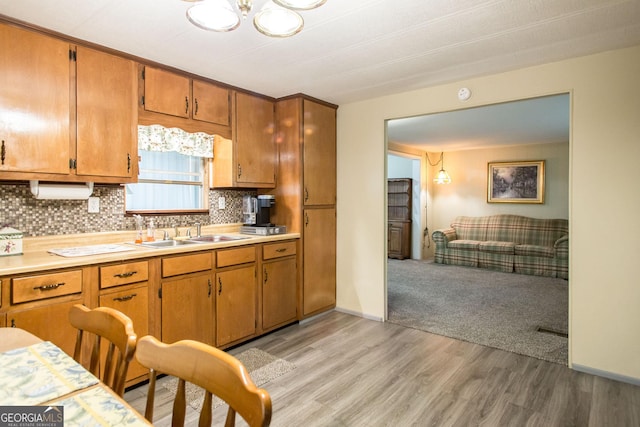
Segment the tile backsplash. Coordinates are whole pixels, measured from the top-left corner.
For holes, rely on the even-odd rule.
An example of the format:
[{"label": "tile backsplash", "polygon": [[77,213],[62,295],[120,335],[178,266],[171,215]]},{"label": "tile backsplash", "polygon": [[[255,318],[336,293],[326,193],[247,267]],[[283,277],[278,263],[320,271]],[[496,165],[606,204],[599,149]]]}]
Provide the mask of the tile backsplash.
[{"label": "tile backsplash", "polygon": [[[105,186],[95,185],[92,197],[99,197],[100,213],[88,213],[88,200],[37,200],[31,193],[28,183],[4,184],[0,186],[0,227],[7,225],[23,232],[25,237],[130,230],[135,228],[134,218],[125,215],[124,187],[119,185]],[[242,196],[249,194],[255,196],[256,192],[251,190],[209,190],[210,204],[209,214],[177,215],[143,215],[145,219],[153,218],[157,228],[168,228],[176,225],[182,227],[199,222],[203,225],[237,223],[242,221]],[[225,209],[218,209],[218,201],[219,197],[225,197]]]}]

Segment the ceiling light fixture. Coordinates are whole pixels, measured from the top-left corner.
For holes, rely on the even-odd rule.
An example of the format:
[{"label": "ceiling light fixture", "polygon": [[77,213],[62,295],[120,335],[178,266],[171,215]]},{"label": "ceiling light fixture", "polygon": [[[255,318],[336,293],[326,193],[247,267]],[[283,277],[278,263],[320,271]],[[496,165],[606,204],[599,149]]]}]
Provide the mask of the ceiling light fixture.
[{"label": "ceiling light fixture", "polygon": [[[291,37],[302,30],[304,23],[302,16],[295,10],[308,10],[316,8],[324,4],[327,0],[269,0],[255,16],[253,20],[255,28],[261,33],[271,37]],[[211,31],[226,32],[236,29],[241,23],[240,17],[231,4],[229,0],[182,0],[184,1],[196,3],[188,9],[186,13],[189,21],[200,28]],[[243,19],[247,17],[253,6],[252,0],[235,0],[236,6]]]}]

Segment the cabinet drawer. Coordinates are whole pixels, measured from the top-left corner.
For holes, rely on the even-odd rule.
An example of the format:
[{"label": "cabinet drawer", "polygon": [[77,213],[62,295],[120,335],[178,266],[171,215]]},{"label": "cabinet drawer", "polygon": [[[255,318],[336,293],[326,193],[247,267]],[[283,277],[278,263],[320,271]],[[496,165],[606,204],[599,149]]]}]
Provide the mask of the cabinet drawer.
[{"label": "cabinet drawer", "polygon": [[82,292],[82,270],[75,270],[70,271],[17,278],[12,279],[12,303],[19,303],[44,299],[58,296],[74,294]]},{"label": "cabinet drawer", "polygon": [[107,288],[132,283],[140,282],[148,280],[148,262],[145,261],[138,262],[114,265],[100,267],[100,288]]},{"label": "cabinet drawer", "polygon": [[212,256],[210,252],[200,253],[192,255],[181,256],[162,259],[162,277],[169,277],[182,274],[186,274],[201,271],[210,270],[212,267]]},{"label": "cabinet drawer", "polygon": [[263,246],[263,253],[262,255],[264,260],[289,256],[296,254],[296,242],[282,242],[284,243],[267,244]]},{"label": "cabinet drawer", "polygon": [[216,252],[217,267],[219,268],[234,265],[255,262],[256,258],[255,250],[255,246],[224,250],[220,250]]}]

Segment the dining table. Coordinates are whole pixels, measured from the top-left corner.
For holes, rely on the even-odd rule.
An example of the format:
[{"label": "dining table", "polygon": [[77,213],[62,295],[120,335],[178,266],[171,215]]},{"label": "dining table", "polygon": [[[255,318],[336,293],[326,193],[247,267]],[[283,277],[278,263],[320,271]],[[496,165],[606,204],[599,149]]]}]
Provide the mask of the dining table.
[{"label": "dining table", "polygon": [[76,361],[53,343],[45,341],[22,329],[3,326],[0,330],[0,415],[13,407],[25,407],[44,406],[58,410],[61,406],[65,426],[150,426],[149,422],[123,399]]}]

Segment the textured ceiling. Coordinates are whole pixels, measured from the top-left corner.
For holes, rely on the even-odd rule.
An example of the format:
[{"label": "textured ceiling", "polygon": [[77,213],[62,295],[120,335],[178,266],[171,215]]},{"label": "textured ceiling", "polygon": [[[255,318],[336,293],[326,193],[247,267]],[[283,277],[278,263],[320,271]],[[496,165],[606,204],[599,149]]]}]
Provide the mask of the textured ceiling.
[{"label": "textured ceiling", "polygon": [[[209,78],[277,98],[301,92],[336,104],[341,104],[515,69],[640,44],[640,0],[329,0],[321,8],[302,12],[306,27],[296,36],[285,39],[269,38],[257,32],[251,22],[254,13],[234,31],[227,33],[208,32],[191,25],[184,15],[191,2],[174,0],[0,0],[0,14]],[[548,135],[517,133],[502,128],[490,135],[492,127],[518,120],[523,129],[533,130],[531,125],[549,108],[543,104],[536,112],[530,111],[520,119],[505,120],[505,109],[484,119],[484,126],[465,129],[460,124],[480,123],[469,114],[479,114],[486,110],[476,109],[469,110],[461,122],[457,116],[457,133],[443,133],[455,116],[439,115],[396,124],[389,131],[389,139],[434,151],[505,144],[505,137],[525,143],[535,137],[540,142],[547,142],[558,137],[556,128]],[[267,0],[254,0],[254,11],[262,7]],[[568,134],[568,119],[563,131]],[[427,123],[434,127],[425,132]]]},{"label": "textured ceiling", "polygon": [[[174,0],[0,0],[1,14],[236,86],[277,97],[301,92],[333,103],[340,104],[578,56],[640,43],[640,1],[596,0],[329,0],[321,8],[302,12],[306,27],[296,36],[285,39],[273,39],[258,33],[250,22],[253,14],[237,30],[227,33],[208,32],[191,25],[185,17],[185,10],[194,3]],[[254,0],[254,11],[262,7],[266,0]]]}]

